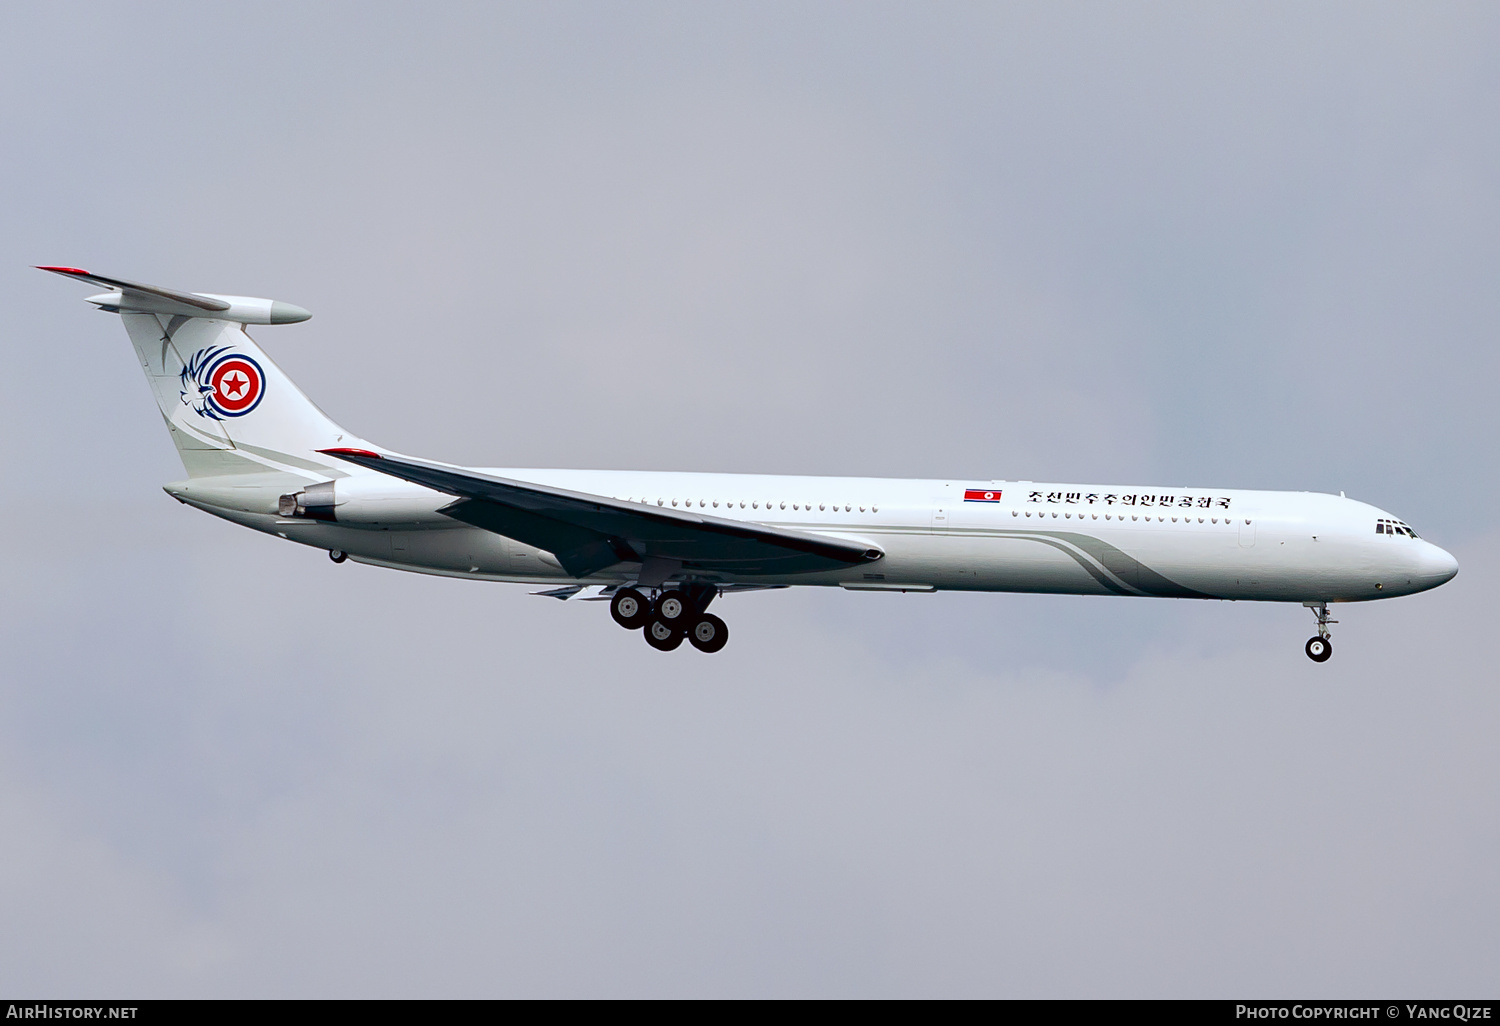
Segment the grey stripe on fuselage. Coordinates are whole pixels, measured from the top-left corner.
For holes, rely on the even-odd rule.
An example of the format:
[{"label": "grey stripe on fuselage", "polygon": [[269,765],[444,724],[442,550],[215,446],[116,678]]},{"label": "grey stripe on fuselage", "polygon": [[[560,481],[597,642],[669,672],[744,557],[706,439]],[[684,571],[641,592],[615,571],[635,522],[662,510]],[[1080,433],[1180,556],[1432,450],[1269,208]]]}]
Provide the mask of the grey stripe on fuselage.
[{"label": "grey stripe on fuselage", "polygon": [[[1069,541],[1095,559],[1113,574],[1129,584],[1126,574],[1133,572],[1136,576],[1135,587],[1145,594],[1162,597],[1210,598],[1215,597],[1180,585],[1135,559],[1116,547],[1093,536],[1068,532],[1029,532],[1033,535],[1044,535]],[[1028,532],[1014,532],[1015,536],[1027,536]]]},{"label": "grey stripe on fuselage", "polygon": [[[1082,533],[1023,530],[957,528],[945,530],[943,534],[950,536],[1013,538],[1045,544],[1067,554],[1103,587],[1116,594],[1159,597],[1214,598],[1219,597],[1185,587],[1142,563],[1115,546],[1096,537]],[[873,533],[913,534],[929,532],[912,529],[891,531],[887,529]]]},{"label": "grey stripe on fuselage", "polygon": [[[998,537],[1016,537],[1050,544],[1068,554],[1105,587],[1119,594],[1141,594],[1158,597],[1211,598],[1215,596],[1184,587],[1147,566],[1118,548],[1096,537],[1075,532],[1017,531],[997,530],[983,533]],[[1110,574],[1114,580],[1105,577],[1089,559],[1057,542],[1065,542],[1079,549]]]}]

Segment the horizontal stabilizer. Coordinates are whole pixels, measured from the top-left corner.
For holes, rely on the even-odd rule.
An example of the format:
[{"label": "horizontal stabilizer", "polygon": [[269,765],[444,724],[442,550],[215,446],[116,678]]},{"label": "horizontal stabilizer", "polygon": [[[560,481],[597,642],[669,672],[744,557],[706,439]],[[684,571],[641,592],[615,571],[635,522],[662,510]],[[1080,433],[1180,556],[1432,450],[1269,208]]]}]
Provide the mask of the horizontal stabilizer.
[{"label": "horizontal stabilizer", "polygon": [[87,298],[101,309],[118,313],[144,313],[216,319],[251,324],[281,324],[302,322],[312,315],[301,307],[273,300],[250,297],[189,293],[97,275],[78,268],[55,266],[38,266],[42,269],[107,289],[106,293]]}]

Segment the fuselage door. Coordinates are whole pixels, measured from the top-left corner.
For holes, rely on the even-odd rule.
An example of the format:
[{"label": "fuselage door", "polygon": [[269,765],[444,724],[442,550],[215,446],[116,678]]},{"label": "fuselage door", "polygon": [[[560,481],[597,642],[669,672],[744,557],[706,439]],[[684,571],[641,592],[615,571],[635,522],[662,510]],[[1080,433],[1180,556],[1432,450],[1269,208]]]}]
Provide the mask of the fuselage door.
[{"label": "fuselage door", "polygon": [[946,532],[950,526],[953,501],[952,486],[945,484],[944,489],[935,496],[931,525],[934,532]]}]

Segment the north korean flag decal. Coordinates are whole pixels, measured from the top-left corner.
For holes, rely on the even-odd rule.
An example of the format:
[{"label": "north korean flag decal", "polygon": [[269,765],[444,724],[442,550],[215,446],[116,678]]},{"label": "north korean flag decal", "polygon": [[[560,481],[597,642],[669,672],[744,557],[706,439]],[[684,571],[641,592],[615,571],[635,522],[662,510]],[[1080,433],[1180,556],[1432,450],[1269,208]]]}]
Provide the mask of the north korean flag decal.
[{"label": "north korean flag decal", "polygon": [[241,354],[232,353],[223,356],[212,363],[206,374],[207,391],[205,397],[208,404],[222,417],[239,417],[249,413],[257,406],[264,393],[264,374],[255,360]]},{"label": "north korean flag decal", "polygon": [[964,494],[964,502],[982,502],[997,503],[1001,501],[1001,490],[972,489],[967,489]]}]

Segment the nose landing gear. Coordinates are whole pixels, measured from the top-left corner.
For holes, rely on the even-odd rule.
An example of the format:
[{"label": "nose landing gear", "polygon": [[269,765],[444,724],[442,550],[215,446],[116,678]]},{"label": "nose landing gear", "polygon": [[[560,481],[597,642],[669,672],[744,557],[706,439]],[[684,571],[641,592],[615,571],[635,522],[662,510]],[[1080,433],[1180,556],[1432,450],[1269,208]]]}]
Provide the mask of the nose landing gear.
[{"label": "nose landing gear", "polygon": [[1309,658],[1320,663],[1327,661],[1333,653],[1328,626],[1339,622],[1331,618],[1328,603],[1324,602],[1307,602],[1303,604],[1313,611],[1317,621],[1317,635],[1306,642],[1305,651]]}]

